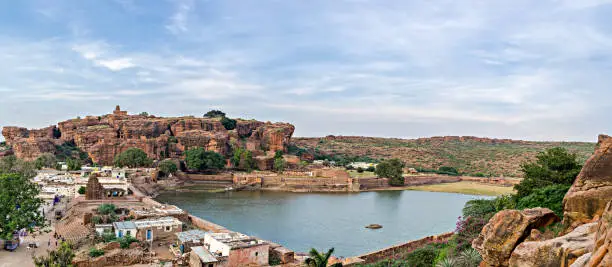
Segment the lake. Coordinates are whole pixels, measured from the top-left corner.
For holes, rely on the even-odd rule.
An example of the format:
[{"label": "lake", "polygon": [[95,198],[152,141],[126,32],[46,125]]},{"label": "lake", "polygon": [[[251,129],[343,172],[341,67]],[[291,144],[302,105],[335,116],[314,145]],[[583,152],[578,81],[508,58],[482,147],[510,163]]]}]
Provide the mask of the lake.
[{"label": "lake", "polygon": [[[218,193],[186,192],[166,192],[157,197],[158,202],[173,204],[197,216],[223,226],[229,229],[278,243],[297,252],[308,252],[312,246],[321,251],[334,247],[336,256],[355,256],[426,236],[438,234],[454,230],[456,221],[465,203],[469,200],[484,197],[459,194],[415,191],[387,191],[352,193],[298,193],[263,191],[241,191]],[[383,229],[373,230],[363,227],[374,223],[383,225]]]}]

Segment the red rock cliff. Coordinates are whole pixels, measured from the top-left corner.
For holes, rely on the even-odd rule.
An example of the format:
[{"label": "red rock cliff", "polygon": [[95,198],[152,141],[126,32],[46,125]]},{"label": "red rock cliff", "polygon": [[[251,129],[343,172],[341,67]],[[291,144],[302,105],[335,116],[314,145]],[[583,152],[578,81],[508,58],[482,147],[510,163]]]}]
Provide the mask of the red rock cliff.
[{"label": "red rock cliff", "polygon": [[73,142],[81,149],[89,154],[93,161],[102,164],[111,164],[115,156],[128,148],[135,147],[142,149],[153,159],[160,159],[168,157],[180,158],[183,152],[189,148],[200,147],[226,155],[231,152],[231,147],[235,145],[244,146],[258,154],[269,154],[279,150],[285,150],[290,140],[294,130],[294,126],[286,123],[274,123],[249,120],[237,120],[236,129],[227,131],[218,119],[213,118],[178,117],[174,118],[161,118],[152,116],[130,115],[117,108],[112,114],[73,119],[61,122],[56,126],[35,130],[18,127],[4,127],[2,133],[17,157],[32,160],[47,152],[54,153],[56,145],[60,145],[66,142]]}]

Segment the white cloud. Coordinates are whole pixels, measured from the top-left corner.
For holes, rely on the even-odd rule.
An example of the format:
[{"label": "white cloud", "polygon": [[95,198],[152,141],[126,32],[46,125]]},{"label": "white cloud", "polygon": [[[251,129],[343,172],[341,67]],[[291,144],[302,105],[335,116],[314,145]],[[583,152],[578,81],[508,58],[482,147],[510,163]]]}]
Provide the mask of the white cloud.
[{"label": "white cloud", "polygon": [[170,31],[170,32],[174,34],[178,34],[183,33],[188,31],[188,26],[187,26],[189,14],[193,6],[193,0],[177,0],[176,10],[173,14],[169,19],[169,23],[166,25],[166,29]]},{"label": "white cloud", "polygon": [[101,60],[97,60],[96,63],[101,66],[105,67],[113,71],[119,71],[124,69],[131,68],[135,66],[132,62],[132,59],[128,58],[117,58],[119,59]]}]

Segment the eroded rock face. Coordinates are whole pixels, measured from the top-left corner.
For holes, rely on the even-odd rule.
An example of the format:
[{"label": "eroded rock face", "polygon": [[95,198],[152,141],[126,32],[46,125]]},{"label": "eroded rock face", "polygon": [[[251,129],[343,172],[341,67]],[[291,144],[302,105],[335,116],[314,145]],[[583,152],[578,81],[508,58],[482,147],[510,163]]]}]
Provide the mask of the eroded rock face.
[{"label": "eroded rock face", "polygon": [[564,224],[572,229],[581,224],[594,221],[600,218],[606,205],[612,198],[612,137],[605,135],[600,135],[595,153],[588,159],[583,168],[563,200],[564,206]]},{"label": "eroded rock face", "polygon": [[597,230],[594,240],[594,248],[589,260],[587,266],[592,267],[597,267],[612,266],[612,201],[607,204],[607,205],[601,219],[598,223]]},{"label": "eroded rock face", "polygon": [[227,155],[231,152],[232,145],[244,146],[256,155],[272,154],[278,150],[286,150],[294,130],[294,126],[286,123],[274,123],[251,120],[237,120],[236,129],[227,131],[218,118],[197,118],[193,117],[161,118],[153,116],[129,115],[124,111],[117,109],[111,114],[100,116],[90,116],[59,122],[57,127],[53,126],[37,130],[30,130],[19,127],[4,127],[1,132],[17,157],[29,160],[34,160],[43,153],[55,153],[55,146],[68,142],[73,142],[78,147],[89,154],[93,161],[100,164],[111,164],[116,155],[132,147],[140,148],[151,158],[155,159],[172,158],[180,158],[185,150],[194,147],[202,147],[208,150]]},{"label": "eroded rock face", "polygon": [[535,208],[521,211],[517,210],[506,210],[499,212],[493,216],[476,239],[472,243],[473,248],[479,251],[483,259],[483,266],[508,266],[508,261],[513,251],[517,245],[528,237],[532,229],[535,229],[549,225],[559,220],[552,210],[545,208]]},{"label": "eroded rock face", "polygon": [[593,243],[597,227],[597,223],[592,223],[579,226],[569,234],[549,240],[532,242],[524,242],[518,245],[512,253],[508,264],[512,267],[540,266],[545,267],[565,267],[569,266],[573,263],[580,257],[593,250]]}]

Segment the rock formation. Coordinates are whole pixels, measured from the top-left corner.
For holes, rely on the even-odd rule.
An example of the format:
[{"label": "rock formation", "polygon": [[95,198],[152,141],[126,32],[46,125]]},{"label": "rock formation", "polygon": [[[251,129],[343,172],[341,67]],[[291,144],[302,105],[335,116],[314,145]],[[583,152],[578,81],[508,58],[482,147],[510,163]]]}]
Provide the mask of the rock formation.
[{"label": "rock formation", "polygon": [[595,154],[589,158],[564,199],[564,223],[572,229],[578,225],[596,220],[601,216],[607,203],[612,199],[612,137],[605,135],[600,135],[596,149]]},{"label": "rock formation", "polygon": [[512,252],[517,245],[528,237],[532,229],[546,226],[559,220],[552,210],[544,208],[537,208],[533,209],[527,209],[522,211],[514,210],[504,210],[495,214],[484,228],[477,238],[473,241],[472,245],[481,255],[485,266],[508,266],[508,261]]},{"label": "rock formation", "polygon": [[180,158],[185,150],[195,147],[200,147],[223,154],[228,156],[233,145],[243,146],[252,151],[254,155],[269,155],[278,150],[286,150],[294,130],[294,126],[287,123],[274,123],[237,119],[236,130],[226,130],[219,118],[207,118],[185,117],[162,118],[153,116],[129,115],[117,106],[113,113],[101,116],[90,116],[59,122],[57,126],[52,126],[37,130],[30,130],[19,127],[4,127],[2,133],[14,153],[17,157],[29,160],[35,159],[43,153],[56,153],[56,147],[67,142],[74,143],[77,147],[86,152],[93,161],[100,164],[111,164],[115,156],[125,150],[132,147],[139,148],[146,152],[149,157],[154,159],[173,158]]},{"label": "rock formation", "polygon": [[537,228],[537,225],[526,227],[526,218],[521,215],[527,211],[505,210],[496,214],[483,229],[480,235],[471,245],[481,253],[484,263],[480,266],[550,266],[595,267],[612,266],[612,138],[601,134],[595,153],[586,163],[570,189],[564,199],[564,217],[565,235],[547,240],[535,231],[527,232],[529,228]]}]

